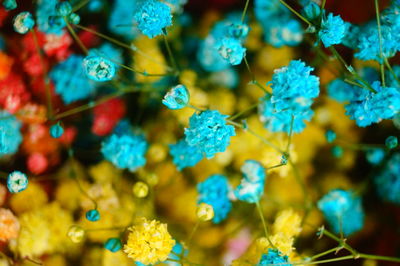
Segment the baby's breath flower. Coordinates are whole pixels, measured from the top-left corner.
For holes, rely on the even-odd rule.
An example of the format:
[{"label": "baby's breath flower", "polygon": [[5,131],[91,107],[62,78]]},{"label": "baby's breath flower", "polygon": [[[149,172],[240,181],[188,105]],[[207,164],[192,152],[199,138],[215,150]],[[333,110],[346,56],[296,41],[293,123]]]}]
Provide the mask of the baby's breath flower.
[{"label": "baby's breath flower", "polygon": [[134,260],[144,264],[154,264],[166,260],[175,243],[171,236],[167,230],[167,225],[155,220],[149,221],[143,217],[138,220],[136,224],[127,229],[130,231],[127,242],[124,246],[124,251],[128,256]]},{"label": "baby's breath flower", "polygon": [[7,185],[8,189],[11,193],[17,193],[22,191],[26,189],[28,185],[28,177],[23,173],[19,171],[14,171],[8,175],[7,181]]}]

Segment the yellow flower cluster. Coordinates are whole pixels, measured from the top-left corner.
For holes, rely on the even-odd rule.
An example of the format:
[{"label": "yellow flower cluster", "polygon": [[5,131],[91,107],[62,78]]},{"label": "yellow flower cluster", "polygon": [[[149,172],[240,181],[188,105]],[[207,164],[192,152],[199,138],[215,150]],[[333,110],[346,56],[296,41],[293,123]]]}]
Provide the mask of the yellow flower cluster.
[{"label": "yellow flower cluster", "polygon": [[124,252],[131,258],[144,264],[152,264],[166,260],[173,247],[175,244],[175,240],[173,240],[167,229],[167,225],[155,220],[149,221],[145,218],[140,218],[135,225],[128,229],[130,232],[128,236],[128,240],[124,248]]}]

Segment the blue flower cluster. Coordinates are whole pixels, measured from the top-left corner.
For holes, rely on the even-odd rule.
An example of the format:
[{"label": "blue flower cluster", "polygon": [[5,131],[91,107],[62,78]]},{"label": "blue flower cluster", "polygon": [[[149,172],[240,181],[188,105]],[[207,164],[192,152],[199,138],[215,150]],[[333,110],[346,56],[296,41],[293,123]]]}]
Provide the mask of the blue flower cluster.
[{"label": "blue flower cluster", "polygon": [[264,186],[266,178],[265,168],[257,161],[253,160],[246,160],[244,164],[241,168],[242,173],[243,177],[239,186],[235,189],[234,193],[237,198],[242,201],[245,201],[249,203],[255,203],[259,201],[263,194],[264,190]]},{"label": "blue flower cluster", "polygon": [[181,109],[185,107],[186,107],[189,102],[190,95],[187,89],[184,85],[177,85],[169,90],[162,101],[162,103],[170,109],[174,110]]},{"label": "blue flower cluster", "polygon": [[111,61],[103,57],[95,55],[96,56],[90,55],[86,57],[85,57],[83,61],[84,70],[87,77],[95,81],[102,82],[108,81],[112,80],[116,73],[116,65]]},{"label": "blue flower cluster", "polygon": [[32,29],[35,24],[35,22],[31,13],[29,12],[21,12],[14,18],[13,25],[15,31],[21,34],[25,34],[30,30]]},{"label": "blue flower cluster", "polygon": [[9,10],[13,10],[17,8],[17,5],[16,0],[4,0],[2,4],[5,9],[9,11]]},{"label": "blue flower cluster", "polygon": [[323,213],[325,218],[328,222],[332,228],[335,233],[338,234],[342,232],[344,236],[350,235],[362,229],[364,224],[364,212],[362,206],[361,199],[350,191],[336,189],[331,191],[318,201],[318,207]]},{"label": "blue flower cluster", "polygon": [[235,136],[235,130],[233,126],[226,124],[226,118],[229,116],[223,115],[217,110],[208,110],[200,113],[195,113],[190,117],[189,122],[189,128],[185,128],[186,141],[190,146],[194,146],[205,155],[208,159],[213,158],[216,153],[225,151],[230,142],[230,137]]},{"label": "blue flower cluster", "polygon": [[288,263],[288,256],[282,254],[279,250],[269,248],[267,254],[263,254],[257,266],[279,265],[284,266],[292,266],[292,264]]},{"label": "blue flower cluster", "polygon": [[400,174],[399,176],[400,170],[400,153],[394,153],[390,158],[385,164],[381,171],[374,177],[374,182],[378,193],[381,198],[386,201],[394,203],[400,205]]},{"label": "blue flower cluster", "polygon": [[396,88],[388,87],[382,87],[379,81],[372,83],[372,88],[377,92],[375,93],[356,87],[355,94],[352,98],[349,104],[345,106],[347,115],[349,115],[351,119],[355,120],[358,126],[365,127],[379,122],[383,119],[391,119],[394,115],[400,111],[400,92]]},{"label": "blue flower cluster", "polygon": [[259,109],[261,118],[268,129],[275,131],[289,132],[291,123],[293,119],[293,132],[301,132],[305,127],[304,120],[310,120],[314,114],[311,108],[314,98],[319,95],[319,78],[310,74],[313,69],[300,60],[294,60],[290,62],[289,66],[276,70],[272,77],[271,85],[272,89],[272,98],[268,96],[261,100],[261,104]]},{"label": "blue flower cluster", "polygon": [[180,171],[187,167],[191,167],[194,166],[200,161],[204,158],[203,154],[197,147],[188,145],[184,138],[175,144],[173,144],[169,145],[170,149],[170,154],[173,158],[173,162],[178,169]]},{"label": "blue flower cluster", "polygon": [[141,3],[135,13],[134,18],[138,25],[139,30],[145,35],[150,38],[154,38],[155,36],[163,34],[163,29],[167,27],[172,25],[172,21],[171,8],[164,3],[156,0],[146,0],[145,2]]},{"label": "blue flower cluster", "polygon": [[204,203],[208,204],[212,206],[214,211],[214,216],[212,220],[213,224],[217,224],[223,221],[227,216],[230,211],[232,206],[228,196],[230,189],[228,182],[226,177],[222,175],[212,175],[202,182],[197,185],[197,189],[199,193],[198,203]]},{"label": "blue flower cluster", "polygon": [[237,65],[241,63],[246,53],[246,48],[244,48],[242,43],[247,37],[249,30],[247,24],[241,22],[240,15],[233,13],[223,20],[216,23],[209,34],[204,41],[202,41],[199,47],[197,55],[198,60],[204,69],[211,72],[220,71],[228,69],[230,65]]},{"label": "blue flower cluster", "polygon": [[275,47],[290,46],[296,46],[302,41],[303,37],[303,30],[299,21],[294,18],[288,9],[281,4],[279,0],[271,0],[267,1],[263,0],[256,0],[254,4],[254,9],[257,20],[259,21],[263,29],[264,33],[265,42]]},{"label": "blue flower cluster", "polygon": [[17,152],[19,146],[23,139],[21,133],[20,134],[21,123],[15,116],[5,111],[0,111],[0,157],[13,154]]},{"label": "blue flower cluster", "polygon": [[61,97],[64,103],[69,104],[76,101],[85,99],[95,92],[95,86],[90,81],[86,75],[84,71],[83,64],[83,56],[73,54],[65,60],[54,66],[49,75],[55,86],[55,90]]},{"label": "blue flower cluster", "polygon": [[136,135],[129,131],[124,129],[120,131],[120,127],[117,124],[117,127],[113,134],[104,140],[102,143],[101,151],[105,159],[113,163],[117,168],[124,169],[128,169],[133,172],[134,171],[145,164],[146,162],[145,154],[147,150],[148,145],[143,135]]},{"label": "blue flower cluster", "polygon": [[346,25],[344,21],[342,20],[340,16],[335,16],[331,13],[329,14],[328,14],[327,18],[322,20],[321,27],[321,28],[318,33],[318,35],[325,47],[329,47],[336,44],[340,44],[342,39],[345,35],[346,31]]},{"label": "blue flower cluster", "polygon": [[65,26],[65,22],[62,17],[59,17],[56,10],[56,5],[60,2],[57,0],[37,0],[36,18],[39,30],[47,34],[54,34],[61,35],[63,31],[62,30]]},{"label": "blue flower cluster", "polygon": [[124,38],[128,40],[133,40],[139,33],[136,27],[133,26],[134,16],[135,12],[140,1],[138,0],[132,0],[128,1],[124,0],[114,0],[110,15],[108,22],[108,28],[111,32]]}]

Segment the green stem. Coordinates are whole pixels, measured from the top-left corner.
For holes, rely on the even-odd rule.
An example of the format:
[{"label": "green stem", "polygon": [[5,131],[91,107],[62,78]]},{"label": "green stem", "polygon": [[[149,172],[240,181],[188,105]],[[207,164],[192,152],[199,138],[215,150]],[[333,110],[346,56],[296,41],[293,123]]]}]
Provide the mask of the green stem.
[{"label": "green stem", "polygon": [[289,154],[289,151],[291,143],[292,136],[293,132],[294,116],[295,115],[292,115],[290,127],[288,141],[285,152],[287,154]]},{"label": "green stem", "polygon": [[245,6],[241,17],[241,21],[243,24],[245,17],[248,7],[249,3],[249,0],[246,0]]},{"label": "green stem", "polygon": [[53,109],[52,100],[51,89],[49,85],[49,81],[47,75],[47,70],[44,62],[42,50],[41,50],[38,39],[36,33],[34,29],[30,29],[31,33],[32,33],[36,49],[38,53],[43,72],[43,77],[45,86],[47,105],[47,117],[51,120],[53,120]]},{"label": "green stem", "polygon": [[199,112],[201,112],[206,111],[202,109],[190,104],[187,104],[187,107],[191,108]]},{"label": "green stem", "polygon": [[391,66],[387,58],[384,58],[384,62],[389,71],[395,80],[400,84],[400,79],[399,79],[394,71]]},{"label": "green stem", "polygon": [[265,221],[261,206],[260,201],[257,201],[256,204],[257,209],[262,222],[263,227],[265,235],[269,243],[272,248],[276,249],[275,245],[272,242],[269,237],[268,229]]},{"label": "green stem", "polygon": [[270,170],[275,168],[279,168],[279,167],[287,165],[288,164],[279,164],[269,167],[267,167],[266,170]]},{"label": "green stem", "polygon": [[251,77],[251,84],[255,85],[265,92],[266,94],[271,95],[271,93],[262,86],[256,79],[254,73],[253,73],[247,60],[247,58],[245,55],[244,59],[245,65]]},{"label": "green stem", "polygon": [[73,7],[72,12],[74,12],[74,13],[81,9],[82,8],[91,1],[89,0],[82,0],[80,3]]},{"label": "green stem", "polygon": [[325,8],[326,2],[326,0],[323,0],[323,1],[321,5],[321,10]]},{"label": "green stem", "polygon": [[382,85],[385,87],[386,86],[385,83],[384,64],[384,58],[382,46],[382,40],[381,27],[379,9],[379,5],[378,0],[374,0],[375,6],[376,16],[378,32],[379,42],[379,47],[381,62],[379,62],[380,66],[381,76],[382,81]]},{"label": "green stem", "polygon": [[68,22],[65,16],[64,19],[64,20],[68,29],[68,30],[72,36],[75,41],[76,41],[78,45],[85,54],[88,54],[88,50],[77,35],[73,28],[71,26]]},{"label": "green stem", "polygon": [[255,108],[260,104],[258,102],[245,109],[229,117],[230,120],[234,120],[242,115],[247,112],[250,111]]},{"label": "green stem", "polygon": [[326,236],[339,243],[339,245],[347,250],[351,253],[354,258],[358,258],[360,256],[359,252],[354,249],[343,240],[327,230],[323,228],[320,233]]},{"label": "green stem", "polygon": [[361,88],[365,88],[363,86],[356,82],[348,79],[346,77],[344,80],[345,82],[350,84],[354,86],[360,87]]},{"label": "green stem", "polygon": [[303,21],[308,24],[308,26],[312,27],[314,25],[303,16],[295,10],[284,1],[283,0],[279,0],[281,3],[293,13],[297,16]]},{"label": "green stem", "polygon": [[333,252],[336,252],[340,249],[337,247],[330,249],[326,251],[320,253],[312,256],[310,259],[312,261],[316,259],[324,256]]},{"label": "green stem", "polygon": [[179,72],[178,67],[172,52],[171,48],[167,39],[167,32],[165,28],[165,33],[163,35],[164,42],[167,50],[168,55],[174,70]]}]

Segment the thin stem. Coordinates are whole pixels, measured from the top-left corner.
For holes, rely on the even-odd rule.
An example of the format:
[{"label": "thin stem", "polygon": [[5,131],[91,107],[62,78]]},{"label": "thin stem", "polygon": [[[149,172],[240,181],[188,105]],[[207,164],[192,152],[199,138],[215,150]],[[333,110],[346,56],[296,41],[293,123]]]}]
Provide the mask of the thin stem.
[{"label": "thin stem", "polygon": [[282,4],[297,16],[303,21],[309,25],[307,26],[312,26],[314,25],[303,16],[295,10],[284,1],[283,0],[279,0]]},{"label": "thin stem", "polygon": [[358,258],[360,255],[358,252],[345,242],[346,241],[338,237],[324,228],[322,228],[320,232],[324,235],[339,243],[340,247],[341,246],[350,252],[354,258]]},{"label": "thin stem", "polygon": [[333,252],[337,252],[339,248],[337,247],[330,249],[320,253],[312,256],[310,259],[312,261],[316,259],[324,256]]},{"label": "thin stem", "polygon": [[81,49],[85,54],[88,54],[88,50],[77,35],[73,28],[71,26],[68,22],[66,18],[64,16],[64,20],[68,29],[70,33]]},{"label": "thin stem", "polygon": [[80,3],[73,7],[73,8],[72,12],[76,12],[82,8],[91,1],[89,0],[82,0]]},{"label": "thin stem", "polygon": [[344,79],[345,82],[350,84],[354,86],[361,87],[359,88],[364,88],[362,85],[354,81],[348,79]]},{"label": "thin stem", "polygon": [[[197,221],[190,234],[189,233],[188,242],[188,246],[189,248],[192,240],[192,239],[200,224],[200,220],[197,220]],[[184,253],[183,251],[182,254]]]},{"label": "thin stem", "polygon": [[38,39],[36,33],[34,29],[29,30],[31,31],[34,41],[39,57],[42,68],[46,94],[47,106],[47,116],[51,121],[53,118],[53,110],[52,99],[51,90],[49,85],[49,81],[47,75],[47,70],[44,62],[42,50],[41,50]]},{"label": "thin stem", "polygon": [[290,127],[288,141],[286,148],[285,153],[289,154],[290,144],[291,146],[291,141],[293,133],[294,116],[295,115],[292,115]]},{"label": "thin stem", "polygon": [[382,46],[382,40],[381,27],[379,9],[379,5],[378,0],[374,0],[375,6],[376,16],[378,32],[379,42],[379,48],[381,61],[379,62],[380,66],[381,74],[382,84],[385,88],[386,85],[385,84],[384,63],[384,58]]},{"label": "thin stem", "polygon": [[136,52],[147,59],[155,63],[164,67],[169,71],[170,71],[174,70],[169,66],[156,60],[147,54],[145,53],[135,46],[124,43],[118,40],[101,33],[91,29],[78,24],[74,26],[80,29],[91,33],[99,37],[109,41],[117,45],[130,50],[134,52]]},{"label": "thin stem", "polygon": [[323,1],[321,5],[321,10],[325,8],[326,2],[326,0],[323,0]]},{"label": "thin stem", "polygon": [[270,170],[276,168],[287,165],[288,164],[279,164],[266,168],[266,170]]},{"label": "thin stem", "polygon": [[370,259],[386,261],[396,262],[400,262],[400,258],[384,256],[377,255],[373,255],[369,254],[359,253],[359,255],[361,258]]},{"label": "thin stem", "polygon": [[201,112],[206,111],[202,109],[190,104],[187,104],[187,107],[191,108],[199,112]]},{"label": "thin stem", "polygon": [[231,119],[229,120],[234,120],[242,115],[247,112],[250,111],[255,108],[260,104],[258,102],[245,109],[241,111],[236,114],[229,117]]},{"label": "thin stem", "polygon": [[165,33],[163,35],[165,45],[170,59],[172,65],[175,71],[178,71],[178,67],[174,57],[172,53],[172,51],[170,47],[169,43],[167,39],[167,32],[165,28]]},{"label": "thin stem", "polygon": [[387,58],[384,58],[384,62],[389,71],[395,80],[400,84],[400,81],[393,69],[390,64]]},{"label": "thin stem", "polygon": [[261,89],[267,94],[270,95],[270,91],[269,93],[256,79],[254,74],[251,69],[246,56],[244,56],[244,59],[245,65],[251,77],[251,84],[255,85]]},{"label": "thin stem", "polygon": [[262,222],[263,227],[265,235],[268,241],[271,246],[271,247],[276,249],[275,245],[272,242],[269,237],[268,229],[265,221],[261,206],[260,201],[257,201],[256,204],[257,209]]},{"label": "thin stem", "polygon": [[241,17],[241,21],[243,24],[245,17],[248,7],[249,3],[249,0],[246,0],[245,6]]}]

